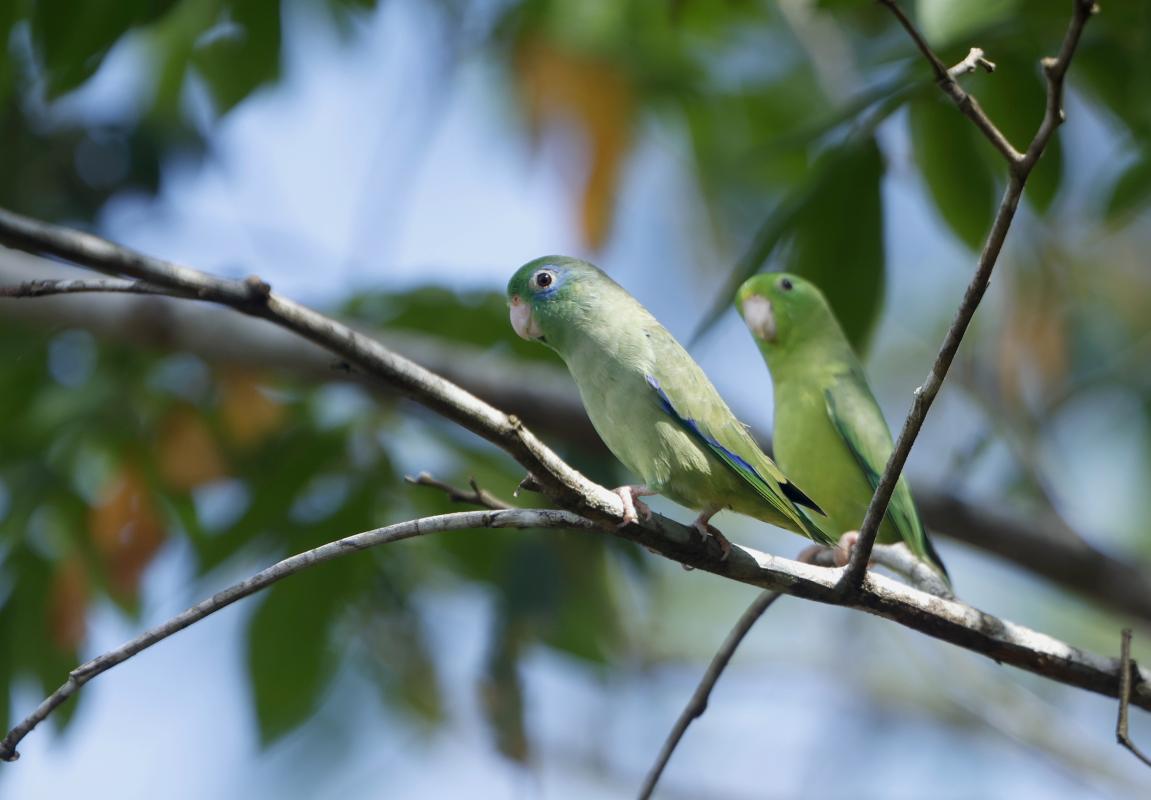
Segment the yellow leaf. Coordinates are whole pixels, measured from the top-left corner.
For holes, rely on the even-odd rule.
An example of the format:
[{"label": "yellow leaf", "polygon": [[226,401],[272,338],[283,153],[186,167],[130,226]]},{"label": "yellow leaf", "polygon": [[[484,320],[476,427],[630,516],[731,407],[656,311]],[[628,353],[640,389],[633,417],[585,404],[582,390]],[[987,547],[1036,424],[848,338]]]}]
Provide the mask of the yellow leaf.
[{"label": "yellow leaf", "polygon": [[49,616],[48,625],[53,644],[62,651],[73,652],[82,645],[86,636],[86,617],[89,595],[89,578],[86,565],[79,556],[74,555],[58,564],[52,578],[48,612]]},{"label": "yellow leaf", "polygon": [[517,85],[533,138],[537,138],[545,125],[569,125],[578,129],[587,148],[587,162],[579,192],[580,226],[585,242],[595,250],[603,246],[610,231],[613,206],[622,164],[630,148],[635,101],[631,81],[616,64],[589,54],[564,49],[537,34],[525,36],[515,51]]},{"label": "yellow leaf", "polygon": [[89,533],[105,567],[113,591],[125,597],[135,597],[142,574],[163,543],[166,533],[146,483],[134,468],[126,466],[106,484],[97,503],[89,509]]},{"label": "yellow leaf", "polygon": [[170,412],[162,424],[160,430],[157,455],[161,474],[165,482],[172,488],[178,490],[188,490],[217,479],[227,474],[225,461],[214,436],[198,411],[190,407],[179,407]]},{"label": "yellow leaf", "polygon": [[1000,336],[998,369],[1004,398],[1013,406],[1024,402],[1026,389],[1031,388],[1040,396],[1065,378],[1067,366],[1066,314],[1055,283],[1048,274],[1017,279]]},{"label": "yellow leaf", "polygon": [[249,370],[230,368],[221,371],[218,379],[221,395],[221,415],[224,427],[231,441],[242,447],[249,448],[259,444],[282,425],[286,416],[284,406],[264,392],[260,375]]}]

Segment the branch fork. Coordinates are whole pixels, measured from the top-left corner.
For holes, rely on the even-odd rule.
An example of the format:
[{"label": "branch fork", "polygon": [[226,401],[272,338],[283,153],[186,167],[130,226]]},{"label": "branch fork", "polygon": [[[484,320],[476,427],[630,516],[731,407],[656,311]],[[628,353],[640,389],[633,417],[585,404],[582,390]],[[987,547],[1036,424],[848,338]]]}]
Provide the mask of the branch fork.
[{"label": "branch fork", "polygon": [[[915,391],[912,405],[866,514],[855,549],[836,591],[844,599],[858,591],[893,491],[926,416],[945,378],[963,337],[984,293],[1014,217],[1028,177],[1065,115],[1062,106],[1064,79],[1087,21],[1099,8],[1092,0],[1074,0],[1071,20],[1057,56],[1043,61],[1047,84],[1046,112],[1026,153],[1019,153],[981,109],[974,97],[963,90],[895,0],[880,0],[893,14],[912,39],[932,68],[942,89],[1000,152],[1008,163],[1009,179],[990,231],[980,255],[977,269],[968,286],[926,381]],[[983,53],[974,47],[960,67],[972,60],[977,64]]]}]

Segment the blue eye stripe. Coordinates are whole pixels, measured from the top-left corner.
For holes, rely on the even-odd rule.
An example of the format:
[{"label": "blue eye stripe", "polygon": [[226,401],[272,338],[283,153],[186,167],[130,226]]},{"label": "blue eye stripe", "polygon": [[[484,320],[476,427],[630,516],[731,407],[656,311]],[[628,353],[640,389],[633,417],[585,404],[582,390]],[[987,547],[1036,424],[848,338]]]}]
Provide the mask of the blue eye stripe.
[{"label": "blue eye stripe", "polygon": [[[560,272],[558,268],[550,266],[545,266],[535,273],[532,277],[533,290],[537,298],[548,298],[561,286],[566,277],[566,272]],[[541,274],[548,274],[552,279],[551,283],[546,287],[538,288],[538,281]]]}]

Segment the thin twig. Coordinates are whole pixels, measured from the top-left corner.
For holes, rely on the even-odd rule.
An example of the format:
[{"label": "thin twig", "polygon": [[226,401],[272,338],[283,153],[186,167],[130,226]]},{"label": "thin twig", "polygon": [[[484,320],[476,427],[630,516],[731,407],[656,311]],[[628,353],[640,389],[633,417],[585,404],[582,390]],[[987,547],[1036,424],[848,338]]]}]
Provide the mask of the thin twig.
[{"label": "thin twig", "polygon": [[995,63],[987,59],[983,50],[977,47],[972,47],[966,57],[954,66],[947,70],[947,74],[953,79],[975,71],[980,68],[989,73],[993,73],[997,67]]},{"label": "thin twig", "polygon": [[14,285],[0,285],[0,297],[13,298],[31,298],[80,293],[105,293],[163,295],[171,296],[173,292],[168,289],[149,285],[140,281],[110,280],[37,280]]},{"label": "thin twig", "polygon": [[1122,630],[1121,643],[1120,672],[1119,706],[1116,730],[1116,736],[1117,742],[1128,750],[1147,766],[1151,766],[1151,759],[1142,752],[1129,737],[1128,718],[1134,663],[1131,658],[1131,644],[1132,632],[1129,627]]},{"label": "thin twig", "polygon": [[1023,156],[989,118],[973,95],[963,89],[895,0],[879,0],[883,5],[887,6],[903,27],[930,65],[940,88],[976,126],[1012,166],[1020,162]]},{"label": "thin twig", "polygon": [[[954,599],[954,594],[937,571],[922,560],[918,558],[902,543],[888,545],[877,544],[873,547],[870,561],[872,565],[881,566],[905,578],[917,589],[932,595],[948,599]],[[835,561],[836,548],[832,547],[817,548],[814,555],[806,560],[814,565],[826,567],[837,567],[841,565]]]},{"label": "thin twig", "polygon": [[425,471],[414,477],[405,475],[405,481],[412,485],[429,487],[437,489],[445,493],[452,502],[475,505],[495,510],[507,510],[515,507],[479,486],[475,478],[469,478],[470,491],[463,490],[434,478],[431,474]]},{"label": "thin twig", "polygon": [[777,591],[768,590],[760,593],[745,611],[713,657],[694,693],[681,713],[663,745],[655,763],[647,775],[638,795],[639,800],[650,798],[671,756],[691,723],[706,711],[711,692],[739,646],[746,635],[765,612],[782,594]]},{"label": "thin twig", "polygon": [[[896,483],[929,409],[939,390],[971,320],[989,284],[991,275],[1016,212],[1026,181],[1058,125],[1063,121],[1062,99],[1064,78],[1087,20],[1098,10],[1093,2],[1073,0],[1073,13],[1058,56],[1043,61],[1048,87],[1048,99],[1045,114],[1036,135],[1025,154],[1019,155],[1003,140],[1010,153],[998,144],[1010,163],[1009,179],[979,260],[978,267],[966,291],[926,381],[915,390],[913,403],[866,514],[857,543],[840,585],[840,592],[846,595],[858,590],[864,580],[867,564]],[[879,0],[895,14],[935,71],[941,86],[982,130],[1002,136],[970,96],[964,93],[894,0]]]},{"label": "thin twig", "polygon": [[567,511],[514,509],[514,510],[459,512],[413,520],[346,537],[285,559],[215,594],[162,624],[147,631],[121,646],[91,660],[71,671],[67,681],[41,703],[34,712],[12,729],[0,743],[0,760],[15,761],[20,757],[16,747],[23,738],[88,681],[146,649],[231,604],[291,575],[318,564],[375,546],[436,532],[491,528],[595,528],[594,523]]}]

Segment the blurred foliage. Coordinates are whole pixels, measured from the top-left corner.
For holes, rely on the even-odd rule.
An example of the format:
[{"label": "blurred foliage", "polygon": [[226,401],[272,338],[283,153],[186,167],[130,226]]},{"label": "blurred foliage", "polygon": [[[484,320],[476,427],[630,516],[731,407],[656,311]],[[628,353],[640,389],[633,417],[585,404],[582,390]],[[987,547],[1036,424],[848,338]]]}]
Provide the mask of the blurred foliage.
[{"label": "blurred foliage", "polygon": [[[579,231],[592,249],[610,241],[621,181],[649,126],[658,124],[683,142],[708,213],[706,233],[734,257],[708,280],[720,287],[708,325],[724,310],[740,280],[767,267],[799,270],[823,286],[854,340],[865,345],[882,309],[890,219],[882,188],[890,172],[912,170],[936,214],[963,247],[979,248],[1005,177],[997,156],[932,85],[918,55],[884,9],[862,1],[642,0],[525,0],[503,3],[480,43],[483,55],[501,64],[528,143],[559,131],[583,144],[583,158],[570,175]],[[266,561],[391,521],[453,509],[436,491],[403,487],[405,441],[416,439],[421,456],[451,465],[437,477],[508,494],[522,476],[513,465],[436,419],[400,415],[394,402],[345,386],[306,386],[278,376],[216,367],[187,354],[159,354],[99,343],[79,330],[40,334],[0,329],[0,722],[8,717],[9,688],[24,679],[49,692],[78,661],[90,608],[105,602],[136,616],[149,567],[167,549],[186,549],[204,587],[229,563]],[[210,153],[214,124],[283,74],[285,16],[306,8],[346,35],[376,0],[6,0],[0,11],[0,205],[44,218],[90,225],[113,196],[159,190],[165,164]],[[247,629],[247,666],[262,740],[272,742],[310,718],[334,674],[344,643],[357,640],[385,703],[430,726],[444,719],[444,704],[416,590],[432,579],[479,585],[492,596],[495,618],[480,696],[500,752],[519,761],[531,757],[518,665],[533,646],[547,646],[593,665],[610,665],[627,645],[609,578],[614,558],[641,565],[631,550],[572,534],[491,531],[482,538],[450,534],[333,562],[263,592]],[[1074,271],[1075,257],[1033,244],[1034,264],[1013,274],[993,374],[971,369],[973,392],[1027,430],[1094,385],[1100,364],[1144,363],[1148,288],[1145,271]],[[1151,37],[1151,0],[1111,1],[1088,31],[1070,77],[1076,103],[1123,148],[1092,194],[1071,196],[1065,186],[1082,157],[1056,138],[1026,190],[1028,210],[1012,237],[1056,228],[1063,219],[1128,227],[1151,205],[1151,85],[1144,62]],[[943,59],[953,64],[978,42],[1000,69],[963,78],[1018,149],[1025,147],[1044,109],[1038,58],[1053,52],[1065,28],[1069,3],[1029,0],[907,2]],[[428,333],[530,360],[552,356],[507,334],[502,297],[429,288],[349,298],[341,313],[365,325]],[[98,115],[69,109],[116,58],[135,89],[128,107]],[[446,24],[464,26],[466,2],[437,0]],[[1151,415],[1151,387],[1129,370],[1122,373]],[[614,465],[584,461],[580,469],[609,481]]]},{"label": "blurred foliage", "polygon": [[[808,275],[825,287],[854,341],[864,346],[882,305],[884,214],[879,185],[887,169],[882,147],[863,173],[847,177],[877,125],[905,109],[916,165],[942,220],[969,248],[978,249],[1005,175],[995,153],[932,87],[917,54],[883,9],[847,0],[771,3],[745,0],[646,2],[522,0],[501,9],[484,44],[505,60],[530,140],[564,127],[585,143],[586,158],[572,178],[580,228],[589,247],[600,248],[609,237],[618,185],[644,118],[675,122],[689,140],[718,240],[748,244],[705,325],[726,307],[739,280],[764,267],[782,267]],[[0,189],[0,203],[48,218],[90,219],[110,195],[125,191],[157,191],[163,160],[203,153],[210,123],[194,114],[189,92],[201,86],[212,103],[208,116],[219,117],[280,76],[284,17],[302,7],[318,11],[339,29],[376,7],[374,0],[308,0],[298,5],[272,0],[124,0],[109,14],[101,3],[66,0],[13,0],[0,15],[0,40],[7,42],[8,57],[0,66],[0,166],[10,178]],[[1000,67],[995,73],[964,78],[1017,148],[1026,147],[1045,106],[1037,59],[1055,49],[1067,22],[1067,8],[1044,0],[1006,0],[975,4],[921,0],[913,5],[922,28],[945,60],[957,61],[976,38]],[[1072,84],[1095,109],[1126,131],[1133,148],[1130,164],[1112,177],[1098,214],[1121,220],[1151,202],[1146,135],[1151,128],[1151,82],[1141,79],[1151,2],[1135,0],[1108,10],[1092,25],[1072,73]],[[85,85],[117,48],[132,54],[138,64],[134,110],[98,124],[52,115],[53,101]],[[1063,172],[1062,142],[1055,139],[1024,196],[1041,213],[1058,198]],[[466,2],[436,0],[446,24],[467,25]]]},{"label": "blurred foliage", "polygon": [[[16,682],[29,677],[47,692],[79,661],[89,608],[105,599],[136,616],[143,577],[154,559],[177,538],[188,546],[196,574],[204,578],[236,556],[265,562],[397,520],[460,509],[438,491],[406,488],[390,451],[406,421],[391,405],[350,386],[308,388],[235,368],[214,368],[189,355],[160,355],[98,344],[87,333],[71,330],[37,337],[0,329],[0,361],[11,366],[0,374],[0,532],[0,585],[7,587],[0,610],[0,697]],[[428,577],[443,574],[486,587],[497,599],[497,628],[482,694],[502,751],[526,759],[517,659],[534,644],[543,644],[589,663],[606,664],[623,645],[607,574],[612,550],[584,535],[491,531],[482,539],[458,535],[435,536],[418,547],[340,559],[278,584],[256,598],[248,634],[248,666],[255,711],[264,742],[272,742],[310,718],[335,671],[345,639],[361,640],[386,702],[430,723],[442,719],[442,702],[422,617],[411,595]],[[394,320],[394,309],[419,309],[425,302],[467,324],[459,335],[479,341],[505,339],[505,304],[493,293],[459,297],[435,288],[402,295],[359,297],[348,306],[360,321]],[[440,477],[463,485],[472,476],[494,491],[509,495],[523,475],[510,459],[460,444],[452,425],[431,418],[420,425],[430,447],[453,452],[452,467]],[[413,329],[427,328],[432,317],[402,315]],[[606,478],[614,467],[605,463],[597,469]]]}]

